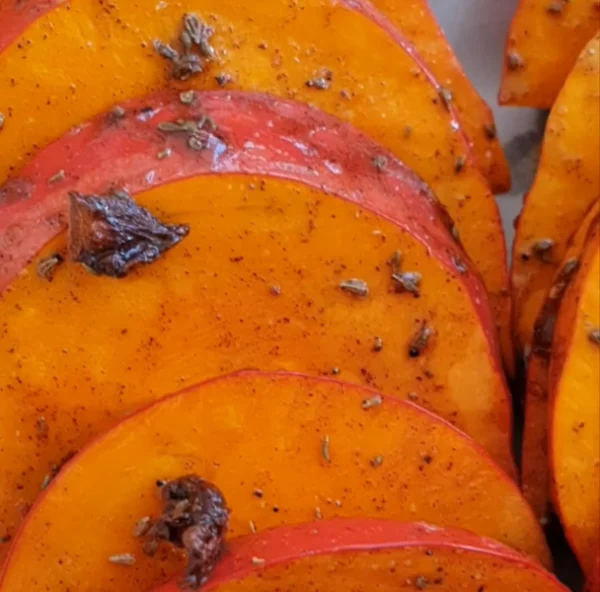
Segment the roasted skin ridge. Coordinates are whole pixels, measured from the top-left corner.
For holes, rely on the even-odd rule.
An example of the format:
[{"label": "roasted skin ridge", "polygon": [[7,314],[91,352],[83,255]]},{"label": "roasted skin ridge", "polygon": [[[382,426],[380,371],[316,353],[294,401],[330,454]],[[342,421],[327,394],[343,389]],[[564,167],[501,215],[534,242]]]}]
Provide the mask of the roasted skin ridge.
[{"label": "roasted skin ridge", "polygon": [[[179,573],[183,566],[181,554],[165,553],[163,561],[147,557],[142,551],[143,540],[130,534],[138,518],[159,515],[161,503],[154,491],[156,479],[170,480],[188,472],[203,477],[220,489],[232,509],[228,529],[230,540],[255,530],[262,531],[284,524],[298,524],[314,518],[355,517],[424,521],[444,527],[458,527],[499,541],[547,563],[550,557],[539,525],[517,487],[473,441],[441,419],[406,401],[382,396],[380,404],[367,409],[364,402],[380,396],[372,390],[327,379],[287,373],[244,372],[211,380],[164,399],[130,417],[90,444],[61,471],[32,509],[17,536],[0,585],[0,591],[25,590],[35,592],[67,587],[78,589],[85,580],[87,592],[145,590]],[[106,558],[115,552],[133,554],[138,561],[127,568],[110,565]],[[384,458],[378,467],[372,463],[377,456]]]},{"label": "roasted skin ridge", "polygon": [[[514,357],[510,331],[510,303],[504,237],[497,205],[482,173],[478,169],[452,103],[405,38],[368,3],[361,1],[302,0],[293,4],[283,0],[254,3],[250,15],[242,0],[191,0],[165,6],[157,14],[155,1],[116,0],[100,6],[95,0],[75,0],[67,5],[59,5],[36,20],[0,54],[0,112],[6,115],[0,146],[0,181],[17,171],[34,152],[74,127],[118,103],[168,86],[184,90],[191,88],[215,90],[227,75],[226,88],[264,92],[309,103],[356,126],[387,148],[424,179],[453,218],[464,247],[482,275],[500,329],[502,352],[508,372],[512,374]],[[204,72],[184,82],[171,80],[172,64],[160,57],[151,46],[156,39],[180,49],[178,41],[183,13],[197,13],[216,31],[210,39],[216,57],[204,64]],[[329,87],[321,89],[315,80]]]}]

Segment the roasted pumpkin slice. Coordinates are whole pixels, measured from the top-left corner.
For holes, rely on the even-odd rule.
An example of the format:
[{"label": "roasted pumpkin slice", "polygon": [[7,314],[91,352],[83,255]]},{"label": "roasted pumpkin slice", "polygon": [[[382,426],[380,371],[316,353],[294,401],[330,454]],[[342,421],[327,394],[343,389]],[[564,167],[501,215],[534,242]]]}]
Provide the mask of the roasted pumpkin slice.
[{"label": "roasted pumpkin slice", "polygon": [[550,113],[546,128],[539,167],[533,184],[525,199],[516,227],[511,273],[516,344],[522,352],[530,349],[534,324],[557,269],[564,257],[569,238],[581,223],[587,210],[600,194],[600,177],[598,164],[600,160],[600,37],[596,36],[583,51]]},{"label": "roasted pumpkin slice", "polygon": [[425,0],[406,0],[402,2],[395,0],[372,0],[373,4],[387,17],[414,46],[418,54],[440,84],[451,92],[453,103],[459,115],[464,130],[473,147],[474,155],[479,168],[483,171],[495,193],[503,193],[510,189],[510,174],[509,167],[497,137],[493,115],[489,107],[477,92],[466,75],[430,8]]},{"label": "roasted pumpkin slice", "polygon": [[[14,279],[0,297],[0,424],[2,480],[11,486],[0,489],[2,520],[11,535],[23,508],[34,499],[45,476],[64,456],[124,414],[179,388],[227,371],[248,367],[338,374],[345,380],[367,383],[437,411],[479,441],[506,471],[512,474],[510,398],[505,385],[484,290],[439,217],[436,203],[420,181],[396,160],[351,127],[306,106],[257,95],[219,92],[202,94],[192,105],[154,97],[126,107],[125,116],[115,122],[112,113],[101,117],[43,151],[25,171],[23,180],[8,187],[1,215],[0,243],[12,259],[5,260],[0,285]],[[120,281],[91,275],[83,266],[69,262],[55,265],[66,252],[66,234],[59,233],[68,192],[74,192],[78,203],[93,194],[100,195],[125,187],[142,206],[165,222],[189,225],[189,236],[150,266],[145,266]],[[50,239],[31,266],[21,268]],[[131,254],[147,252],[133,243]],[[104,263],[83,257],[85,264]]]},{"label": "roasted pumpkin slice", "polygon": [[[76,0],[51,10],[31,25],[0,55],[0,112],[6,116],[0,144],[0,180],[20,166],[38,148],[65,133],[68,129],[128,98],[139,96],[168,85],[181,89],[213,89],[225,84],[227,88],[260,91],[306,102],[357,126],[389,149],[428,183],[454,219],[463,245],[483,277],[503,333],[502,347],[509,371],[513,359],[504,237],[497,206],[484,178],[475,165],[449,95],[415,56],[411,44],[367,2],[362,1],[304,0],[292,3],[282,0],[254,3],[250,12],[246,0],[193,0],[157,7],[155,0],[116,0],[105,6],[94,0]],[[201,44],[189,53],[184,52],[192,37],[183,29],[182,16],[194,13],[207,20],[190,25]]]},{"label": "roasted pumpkin slice", "polygon": [[[97,591],[144,590],[182,569],[181,555],[167,551],[159,560],[144,556],[145,540],[132,537],[132,529],[140,518],[158,519],[162,512],[155,486],[193,474],[217,486],[230,510],[228,531],[231,538],[283,524],[294,524],[318,517],[357,517],[425,521],[442,526],[455,526],[490,537],[548,563],[546,546],[535,517],[515,485],[476,444],[453,427],[415,405],[359,387],[327,379],[288,374],[245,372],[207,382],[166,398],[123,421],[79,453],[52,482],[27,517],[14,542],[0,587],[0,591],[78,589]],[[124,553],[133,555],[138,561],[125,569],[107,569],[108,557]]]},{"label": "roasted pumpkin slice", "polygon": [[[447,590],[469,590],[476,576],[477,587],[486,592],[505,592],[509,590],[535,592],[568,592],[553,576],[519,554],[496,543],[460,530],[434,527],[430,525],[358,519],[335,519],[292,526],[284,526],[234,541],[203,590],[217,592],[274,592],[283,590],[290,592],[324,589],[333,592],[368,592],[376,589],[380,592],[395,592],[400,589],[425,590],[429,587]],[[154,592],[180,592],[179,581],[175,580],[158,588]]]},{"label": "roasted pumpkin slice", "polygon": [[549,387],[552,404],[550,419],[550,465],[554,504],[563,525],[567,537],[585,573],[590,575],[600,543],[600,227],[596,225],[588,240],[581,262],[580,270],[565,292],[555,327],[549,377]]},{"label": "roasted pumpkin slice", "polygon": [[595,0],[578,0],[574,3],[567,0],[520,0],[507,36],[501,86],[498,98],[500,104],[532,107],[547,109],[552,107],[579,54],[587,42],[597,32],[600,21],[600,4]]},{"label": "roasted pumpkin slice", "polygon": [[539,518],[543,520],[547,517],[550,495],[548,467],[548,376],[556,318],[566,289],[575,276],[579,267],[579,262],[590,234],[600,223],[600,202],[597,201],[590,210],[581,226],[572,238],[563,262],[557,273],[534,328],[532,351],[527,364],[527,382],[525,398],[525,419],[523,435],[521,473],[521,483],[524,495]]}]

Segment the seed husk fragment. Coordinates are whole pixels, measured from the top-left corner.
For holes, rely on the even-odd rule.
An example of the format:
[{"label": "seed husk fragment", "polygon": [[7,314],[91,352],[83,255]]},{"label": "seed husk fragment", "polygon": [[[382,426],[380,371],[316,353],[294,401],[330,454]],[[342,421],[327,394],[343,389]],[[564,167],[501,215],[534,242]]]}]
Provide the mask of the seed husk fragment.
[{"label": "seed husk fragment", "polygon": [[433,330],[424,323],[421,328],[417,331],[411,340],[409,344],[408,353],[411,358],[415,358],[421,355],[426,348],[429,342],[430,337],[433,335]]},{"label": "seed husk fragment", "polygon": [[53,278],[53,272],[57,266],[64,262],[64,258],[61,254],[57,252],[52,254],[47,257],[41,259],[38,263],[37,268],[37,272],[38,276],[51,282]]},{"label": "seed husk fragment", "polygon": [[328,435],[325,435],[322,441],[322,456],[324,460],[328,463],[331,463],[330,446],[330,440]]},{"label": "seed husk fragment", "polygon": [[122,554],[117,554],[113,555],[108,558],[109,562],[116,565],[132,566],[135,565],[136,561],[135,557],[129,553],[124,553]]},{"label": "seed husk fragment", "polygon": [[151,526],[152,522],[150,516],[145,516],[137,521],[133,529],[132,533],[134,537],[139,537],[143,536],[147,533]]},{"label": "seed husk fragment", "polygon": [[377,468],[381,466],[383,462],[383,457],[382,455],[378,455],[376,456],[370,460],[370,463],[373,468]]},{"label": "seed husk fragment", "polygon": [[420,296],[419,287],[422,277],[418,272],[401,272],[392,274],[392,280],[395,282],[396,292],[409,292],[416,296]]},{"label": "seed husk fragment", "polygon": [[339,288],[344,291],[350,294],[360,297],[367,297],[369,293],[369,289],[367,283],[362,280],[353,278],[354,279],[344,280],[339,283]]}]

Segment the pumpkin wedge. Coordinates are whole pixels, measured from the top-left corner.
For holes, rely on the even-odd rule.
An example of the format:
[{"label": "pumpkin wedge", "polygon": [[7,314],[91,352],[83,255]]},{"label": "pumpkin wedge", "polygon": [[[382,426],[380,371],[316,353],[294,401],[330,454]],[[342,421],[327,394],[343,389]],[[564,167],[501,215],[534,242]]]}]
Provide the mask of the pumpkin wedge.
[{"label": "pumpkin wedge", "polygon": [[500,104],[533,107],[541,109],[548,109],[552,107],[562,87],[585,44],[598,30],[600,19],[600,5],[597,0],[579,0],[572,2],[565,0],[548,1],[544,0],[520,0],[507,35],[501,85],[498,98]]},{"label": "pumpkin wedge", "polygon": [[479,95],[466,75],[430,8],[425,0],[411,0],[400,2],[396,0],[371,0],[377,9],[387,17],[414,46],[419,55],[440,84],[451,92],[453,103],[459,115],[462,126],[473,147],[474,155],[479,168],[484,172],[495,194],[509,191],[511,182],[509,167],[496,133],[494,119],[491,109]]},{"label": "pumpkin wedge", "polygon": [[[417,57],[410,43],[367,2],[362,1],[304,0],[292,3],[282,0],[254,3],[249,14],[245,0],[190,0],[157,8],[155,0],[116,0],[108,6],[99,6],[96,0],[77,0],[57,7],[40,17],[0,55],[0,113],[6,114],[0,149],[0,181],[23,165],[29,155],[75,126],[123,101],[169,85],[181,89],[215,89],[224,83],[228,88],[259,91],[307,102],[360,128],[390,150],[427,182],[452,216],[465,249],[482,275],[502,332],[502,348],[508,370],[512,372],[513,353],[510,332],[510,304],[504,238],[497,206],[483,175],[477,169],[451,99]],[[203,64],[204,72],[181,82],[172,79],[182,62],[163,59],[152,47],[156,39],[181,52],[179,41],[184,13],[198,13],[215,32],[207,42],[215,56]]]},{"label": "pumpkin wedge", "polygon": [[[24,178],[6,188],[0,219],[0,253],[11,254],[0,267],[0,287],[13,280],[0,296],[0,469],[3,481],[13,485],[0,489],[0,520],[12,535],[23,510],[34,499],[45,476],[65,456],[122,415],[179,388],[228,371],[248,367],[339,374],[344,380],[367,383],[435,410],[480,441],[508,473],[512,474],[510,396],[505,385],[484,289],[449,234],[426,187],[398,161],[349,126],[304,105],[258,95],[218,92],[202,94],[189,106],[168,94],[125,105],[125,115],[115,123],[113,115],[100,117],[41,152],[24,171]],[[52,282],[39,275],[56,252],[65,253],[66,235],[60,232],[69,190],[86,195],[108,193],[112,187],[127,188],[142,205],[165,221],[190,225],[190,235],[160,259],[120,281],[92,276],[80,265],[65,263],[54,268]],[[178,125],[209,118],[216,128],[201,151],[192,150],[185,133],[172,130]],[[34,262],[23,269],[23,265],[44,246]],[[365,290],[352,290],[351,279]],[[56,332],[60,319],[70,319]]]},{"label": "pumpkin wedge", "polygon": [[[288,592],[304,592],[308,590],[325,589],[331,592],[366,592],[376,589],[380,592],[395,592],[403,587],[424,590],[437,587],[449,591],[471,589],[475,573],[479,588],[488,592],[505,592],[509,590],[533,592],[568,592],[550,573],[511,549],[463,531],[420,524],[358,519],[334,519],[293,526],[284,526],[234,541],[203,590],[217,592],[274,592],[284,590]],[[180,592],[179,582],[175,580],[157,588],[154,592]]]},{"label": "pumpkin wedge", "polygon": [[547,517],[550,495],[548,465],[548,375],[552,349],[554,329],[564,293],[577,272],[580,260],[590,234],[600,223],[600,202],[597,201],[590,210],[581,226],[572,238],[562,265],[557,273],[534,328],[532,350],[527,363],[527,382],[525,398],[525,419],[523,433],[521,468],[521,484],[524,495],[540,519]]},{"label": "pumpkin wedge", "polygon": [[586,574],[591,574],[597,549],[600,545],[600,227],[596,225],[588,240],[581,262],[580,270],[565,292],[555,328],[549,376],[549,387],[552,404],[550,416],[550,465],[554,505],[561,520],[568,540]]},{"label": "pumpkin wedge", "polygon": [[[161,503],[155,493],[157,479],[168,481],[192,473],[218,486],[231,510],[228,528],[230,538],[276,526],[307,521],[315,517],[358,517],[425,521],[443,526],[459,527],[495,539],[548,563],[547,551],[539,525],[516,486],[475,443],[445,422],[411,403],[380,395],[365,388],[302,375],[244,372],[204,383],[164,399],[124,420],[79,453],[53,480],[29,514],[15,540],[0,585],[0,591],[82,589],[89,591],[145,589],[177,573],[183,567],[179,553],[166,553],[160,562],[144,556],[143,542],[130,534],[138,518],[159,516]],[[107,570],[108,557],[116,553],[131,553],[138,559],[133,567]]]},{"label": "pumpkin wedge", "polygon": [[600,177],[598,164],[600,160],[600,38],[598,34],[584,49],[550,113],[546,128],[538,170],[533,184],[525,198],[516,226],[511,274],[516,347],[525,352],[530,348],[534,324],[557,269],[564,257],[569,238],[582,221],[587,210],[600,194]]}]

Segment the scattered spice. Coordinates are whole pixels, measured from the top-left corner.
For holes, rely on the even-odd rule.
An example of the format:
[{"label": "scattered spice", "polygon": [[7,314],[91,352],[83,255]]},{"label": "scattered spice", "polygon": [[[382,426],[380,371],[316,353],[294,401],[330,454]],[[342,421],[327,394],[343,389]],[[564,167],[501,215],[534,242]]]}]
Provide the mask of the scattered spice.
[{"label": "scattered spice", "polygon": [[595,329],[591,329],[588,333],[588,337],[589,341],[595,344],[600,346],[600,328],[593,328]]},{"label": "scattered spice", "polygon": [[315,519],[320,520],[322,519],[322,513],[320,507],[316,506],[318,507],[315,507],[314,514]]},{"label": "scattered spice", "polygon": [[390,259],[390,263],[392,270],[392,274],[400,273],[400,269],[402,261],[402,255],[400,251],[396,249],[392,255]]},{"label": "scattered spice", "polygon": [[133,529],[132,534],[135,537],[139,537],[143,536],[147,533],[150,528],[152,524],[151,518],[149,516],[145,516],[137,521]]},{"label": "scattered spice", "polygon": [[65,171],[61,169],[56,173],[48,179],[48,183],[51,184],[61,181],[65,179]]},{"label": "scattered spice", "polygon": [[132,566],[136,563],[136,559],[132,554],[128,553],[120,554],[113,555],[108,558],[109,562],[117,565]]},{"label": "scattered spice", "polygon": [[310,88],[314,88],[320,90],[326,90],[330,88],[332,80],[333,75],[330,70],[323,70],[319,75],[314,78],[307,81],[306,86]]},{"label": "scattered spice", "polygon": [[339,375],[341,371],[338,367],[333,367],[331,370],[331,374],[334,375]]},{"label": "scattered spice", "polygon": [[438,91],[440,97],[445,108],[448,109],[450,108],[450,105],[453,99],[453,97],[452,93],[448,88],[444,87],[440,87]]},{"label": "scattered spice", "polygon": [[252,564],[256,566],[261,566],[265,564],[265,559],[263,558],[258,557],[254,556],[251,560]]},{"label": "scattered spice", "polygon": [[378,455],[376,456],[370,460],[370,463],[373,468],[378,468],[382,465],[383,461],[383,457],[382,455]]},{"label": "scattered spice", "polygon": [[204,115],[197,121],[180,119],[175,121],[170,121],[162,122],[157,125],[157,129],[163,133],[172,134],[183,134],[187,136],[187,146],[194,151],[202,151],[208,147],[210,138],[210,134],[216,131],[217,127],[211,117]]},{"label": "scattered spice", "polygon": [[387,167],[388,161],[386,157],[382,155],[377,155],[372,159],[372,163],[375,168],[376,168],[378,172],[383,172]]},{"label": "scattered spice", "polygon": [[330,440],[328,435],[324,436],[324,437],[322,441],[322,445],[321,450],[323,459],[328,463],[331,463],[330,446]]},{"label": "scattered spice", "polygon": [[126,113],[125,109],[121,106],[117,105],[111,110],[109,115],[111,120],[116,121],[124,118],[126,114]]},{"label": "scattered spice", "polygon": [[466,161],[464,157],[462,156],[458,156],[455,161],[455,171],[456,173],[460,173],[463,169]]},{"label": "scattered spice", "polygon": [[0,130],[2,130],[4,126],[5,120],[5,115],[4,117],[3,113],[0,113]]},{"label": "scattered spice", "polygon": [[85,195],[72,191],[69,195],[69,250],[73,260],[81,263],[95,274],[118,278],[125,277],[135,266],[151,263],[157,259],[167,250],[179,243],[189,232],[189,226],[183,225],[163,224],[148,211],[137,204],[126,193],[117,197],[113,195],[103,196]]},{"label": "scattered spice", "polygon": [[524,65],[524,61],[522,57],[521,57],[519,53],[513,50],[508,52],[506,57],[506,61],[508,69],[513,71],[522,68]]},{"label": "scattered spice", "polygon": [[375,337],[372,349],[373,349],[374,352],[380,352],[383,348],[383,341],[381,337]]},{"label": "scattered spice", "polygon": [[258,498],[262,498],[263,496],[263,491],[260,489],[254,489],[253,491],[253,495]]},{"label": "scattered spice", "polygon": [[451,229],[451,234],[455,242],[460,242],[460,234],[458,229],[456,225],[454,224],[452,224]]},{"label": "scattered spice", "polygon": [[144,547],[144,552],[151,555],[155,552],[161,540],[186,549],[188,556],[188,562],[185,574],[185,584],[190,587],[196,589],[204,584],[222,553],[229,515],[229,511],[222,493],[213,485],[193,474],[169,481],[157,481],[164,507],[161,515],[152,525],[146,534],[147,541]]},{"label": "scattered spice", "polygon": [[415,585],[418,590],[423,590],[427,588],[428,584],[428,580],[426,577],[422,576],[418,576],[415,580]]},{"label": "scattered spice", "polygon": [[232,76],[226,73],[222,73],[215,76],[215,80],[220,87],[224,87],[225,86],[230,82],[232,81]]},{"label": "scattered spice", "polygon": [[192,43],[198,47],[202,56],[209,59],[213,58],[215,54],[214,48],[210,45],[209,40],[214,31],[211,27],[201,22],[195,14],[185,14],[183,19],[184,31],[189,37]]},{"label": "scattered spice", "polygon": [[255,524],[253,520],[249,520],[248,524],[250,532],[252,533],[256,533],[257,530]]},{"label": "scattered spice", "polygon": [[157,154],[157,158],[160,160],[164,160],[170,157],[172,153],[172,152],[171,148],[165,148],[165,149],[161,151]]},{"label": "scattered spice", "polygon": [[76,451],[71,451],[64,456],[58,464],[52,465],[50,470],[44,477],[40,486],[40,490],[45,490],[52,481],[58,474],[62,468],[69,460],[75,456]]},{"label": "scattered spice", "polygon": [[279,285],[275,284],[270,287],[270,291],[272,295],[277,296],[281,295],[281,288]]},{"label": "scattered spice", "polygon": [[195,92],[194,90],[187,90],[189,91],[184,91],[179,94],[179,98],[181,103],[186,105],[190,105],[194,103],[196,97]]},{"label": "scattered spice", "polygon": [[351,279],[345,280],[339,283],[339,288],[344,291],[356,296],[363,297],[368,296],[369,292],[367,283],[362,280],[358,279]]},{"label": "scattered spice", "polygon": [[52,254],[47,257],[40,259],[37,265],[37,273],[39,277],[47,280],[52,281],[55,268],[59,265],[64,262],[64,257],[59,253],[57,252]]},{"label": "scattered spice", "polygon": [[421,355],[427,346],[430,338],[433,334],[433,330],[424,323],[421,327],[416,333],[411,340],[409,344],[408,353],[411,358],[415,358]]},{"label": "scattered spice", "polygon": [[485,134],[488,139],[492,140],[496,138],[497,136],[497,132],[495,124],[493,122],[484,124],[483,129]]},{"label": "scattered spice", "polygon": [[381,395],[378,394],[373,396],[362,401],[361,405],[364,410],[367,410],[378,406],[382,404],[383,400],[381,396]]}]

